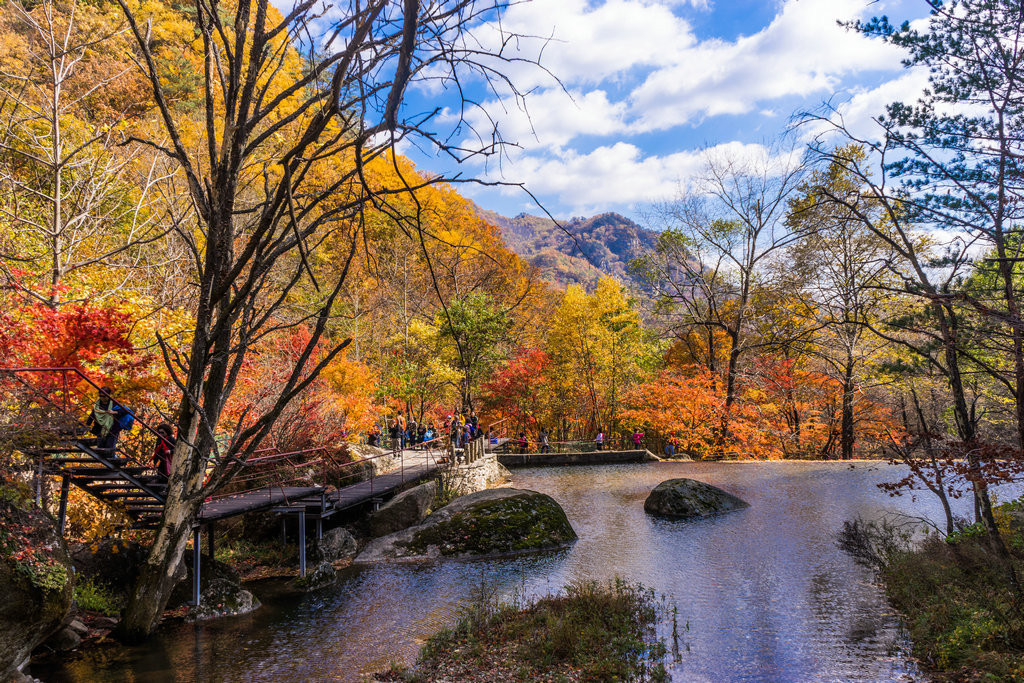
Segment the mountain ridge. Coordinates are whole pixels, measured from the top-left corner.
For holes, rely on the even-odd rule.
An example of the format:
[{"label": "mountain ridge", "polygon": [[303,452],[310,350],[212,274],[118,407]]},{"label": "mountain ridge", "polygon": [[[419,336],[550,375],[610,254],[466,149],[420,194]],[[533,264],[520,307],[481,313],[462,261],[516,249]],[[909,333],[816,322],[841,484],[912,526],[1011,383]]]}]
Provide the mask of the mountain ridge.
[{"label": "mountain ridge", "polygon": [[566,221],[557,221],[524,213],[511,218],[477,206],[478,214],[498,227],[507,246],[527,262],[537,267],[545,278],[560,285],[578,284],[590,289],[603,275],[612,275],[633,288],[640,284],[629,271],[629,263],[654,249],[658,234],[615,212],[606,212],[587,217],[576,217]]}]

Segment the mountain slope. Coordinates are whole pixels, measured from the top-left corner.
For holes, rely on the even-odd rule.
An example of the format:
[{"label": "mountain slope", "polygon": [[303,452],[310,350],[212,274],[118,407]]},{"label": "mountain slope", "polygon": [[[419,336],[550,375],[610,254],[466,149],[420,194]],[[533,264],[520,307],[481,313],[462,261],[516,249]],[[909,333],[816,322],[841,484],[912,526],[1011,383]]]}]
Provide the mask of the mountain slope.
[{"label": "mountain slope", "polygon": [[636,284],[628,271],[629,262],[652,250],[657,239],[657,234],[616,213],[605,213],[587,218],[576,218],[561,223],[561,228],[551,219],[523,214],[510,218],[481,208],[480,214],[499,227],[506,244],[525,260],[538,267],[546,278],[563,285],[572,284],[592,286],[601,275],[610,274],[629,284]]}]

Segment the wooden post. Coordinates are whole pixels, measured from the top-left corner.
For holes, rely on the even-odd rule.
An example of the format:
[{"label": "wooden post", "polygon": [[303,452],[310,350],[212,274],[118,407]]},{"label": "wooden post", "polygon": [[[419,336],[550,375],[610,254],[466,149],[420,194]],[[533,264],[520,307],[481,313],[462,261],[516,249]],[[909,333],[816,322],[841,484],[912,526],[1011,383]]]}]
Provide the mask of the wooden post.
[{"label": "wooden post", "polygon": [[58,513],[58,524],[60,536],[63,536],[65,531],[67,506],[70,484],[70,476],[64,475],[62,479],[60,498]]},{"label": "wooden post", "polygon": [[299,513],[299,531],[298,529],[299,545],[300,576],[304,577],[306,573],[306,559],[305,536],[305,526],[306,518],[305,507],[301,506]]},{"label": "wooden post", "polygon": [[200,606],[200,583],[201,561],[201,528],[197,526],[193,531],[193,606]]}]

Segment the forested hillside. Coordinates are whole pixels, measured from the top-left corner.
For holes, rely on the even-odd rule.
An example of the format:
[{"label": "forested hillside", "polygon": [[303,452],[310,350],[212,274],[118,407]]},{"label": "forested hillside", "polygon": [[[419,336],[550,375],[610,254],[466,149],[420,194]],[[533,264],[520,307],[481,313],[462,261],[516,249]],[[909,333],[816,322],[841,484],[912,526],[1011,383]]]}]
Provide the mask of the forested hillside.
[{"label": "forested hillside", "polygon": [[579,284],[591,289],[601,276],[611,275],[631,284],[638,284],[629,268],[630,264],[653,248],[658,234],[616,213],[602,213],[589,218],[577,217],[557,223],[551,219],[523,213],[511,218],[480,208],[481,215],[501,229],[501,234],[509,248],[540,271],[542,276],[559,285]]}]

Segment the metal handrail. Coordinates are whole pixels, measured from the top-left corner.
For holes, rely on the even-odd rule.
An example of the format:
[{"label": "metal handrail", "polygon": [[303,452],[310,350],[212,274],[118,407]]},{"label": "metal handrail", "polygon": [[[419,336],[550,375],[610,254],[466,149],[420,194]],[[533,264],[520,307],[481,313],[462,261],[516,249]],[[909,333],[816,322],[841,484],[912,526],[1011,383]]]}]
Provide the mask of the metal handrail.
[{"label": "metal handrail", "polygon": [[[12,368],[0,368],[0,373],[8,373],[12,374],[23,373],[37,373],[48,372],[73,373],[100,392],[102,392],[103,388],[90,379],[86,374],[79,369],[74,367],[16,367]],[[160,436],[158,432],[148,424],[138,411],[133,411],[135,423],[139,424],[148,431],[158,437]],[[122,406],[129,407],[123,402],[117,401]],[[69,387],[65,383],[65,392],[69,391]],[[82,396],[85,392],[77,392]],[[115,400],[112,395],[110,400]]]},{"label": "metal handrail", "polygon": [[[93,381],[78,368],[70,367],[15,367],[13,368],[0,368],[0,373],[11,375],[14,379],[61,412],[66,417],[70,417],[77,427],[87,429],[86,424],[75,414],[71,410],[67,403],[68,397],[72,391],[79,396],[86,396],[85,392],[75,389],[68,384],[66,377],[69,372],[76,375],[102,393],[102,388]],[[61,373],[64,377],[63,388],[65,406],[61,406],[37,387],[18,376],[20,373]],[[133,410],[134,422],[139,424],[158,439],[164,438],[144,420],[138,412]],[[142,467],[151,468],[150,464],[142,460],[138,455],[124,449],[122,444],[121,451],[135,464]],[[124,402],[116,401],[112,395],[111,400],[116,402],[120,405],[130,408]]]}]

